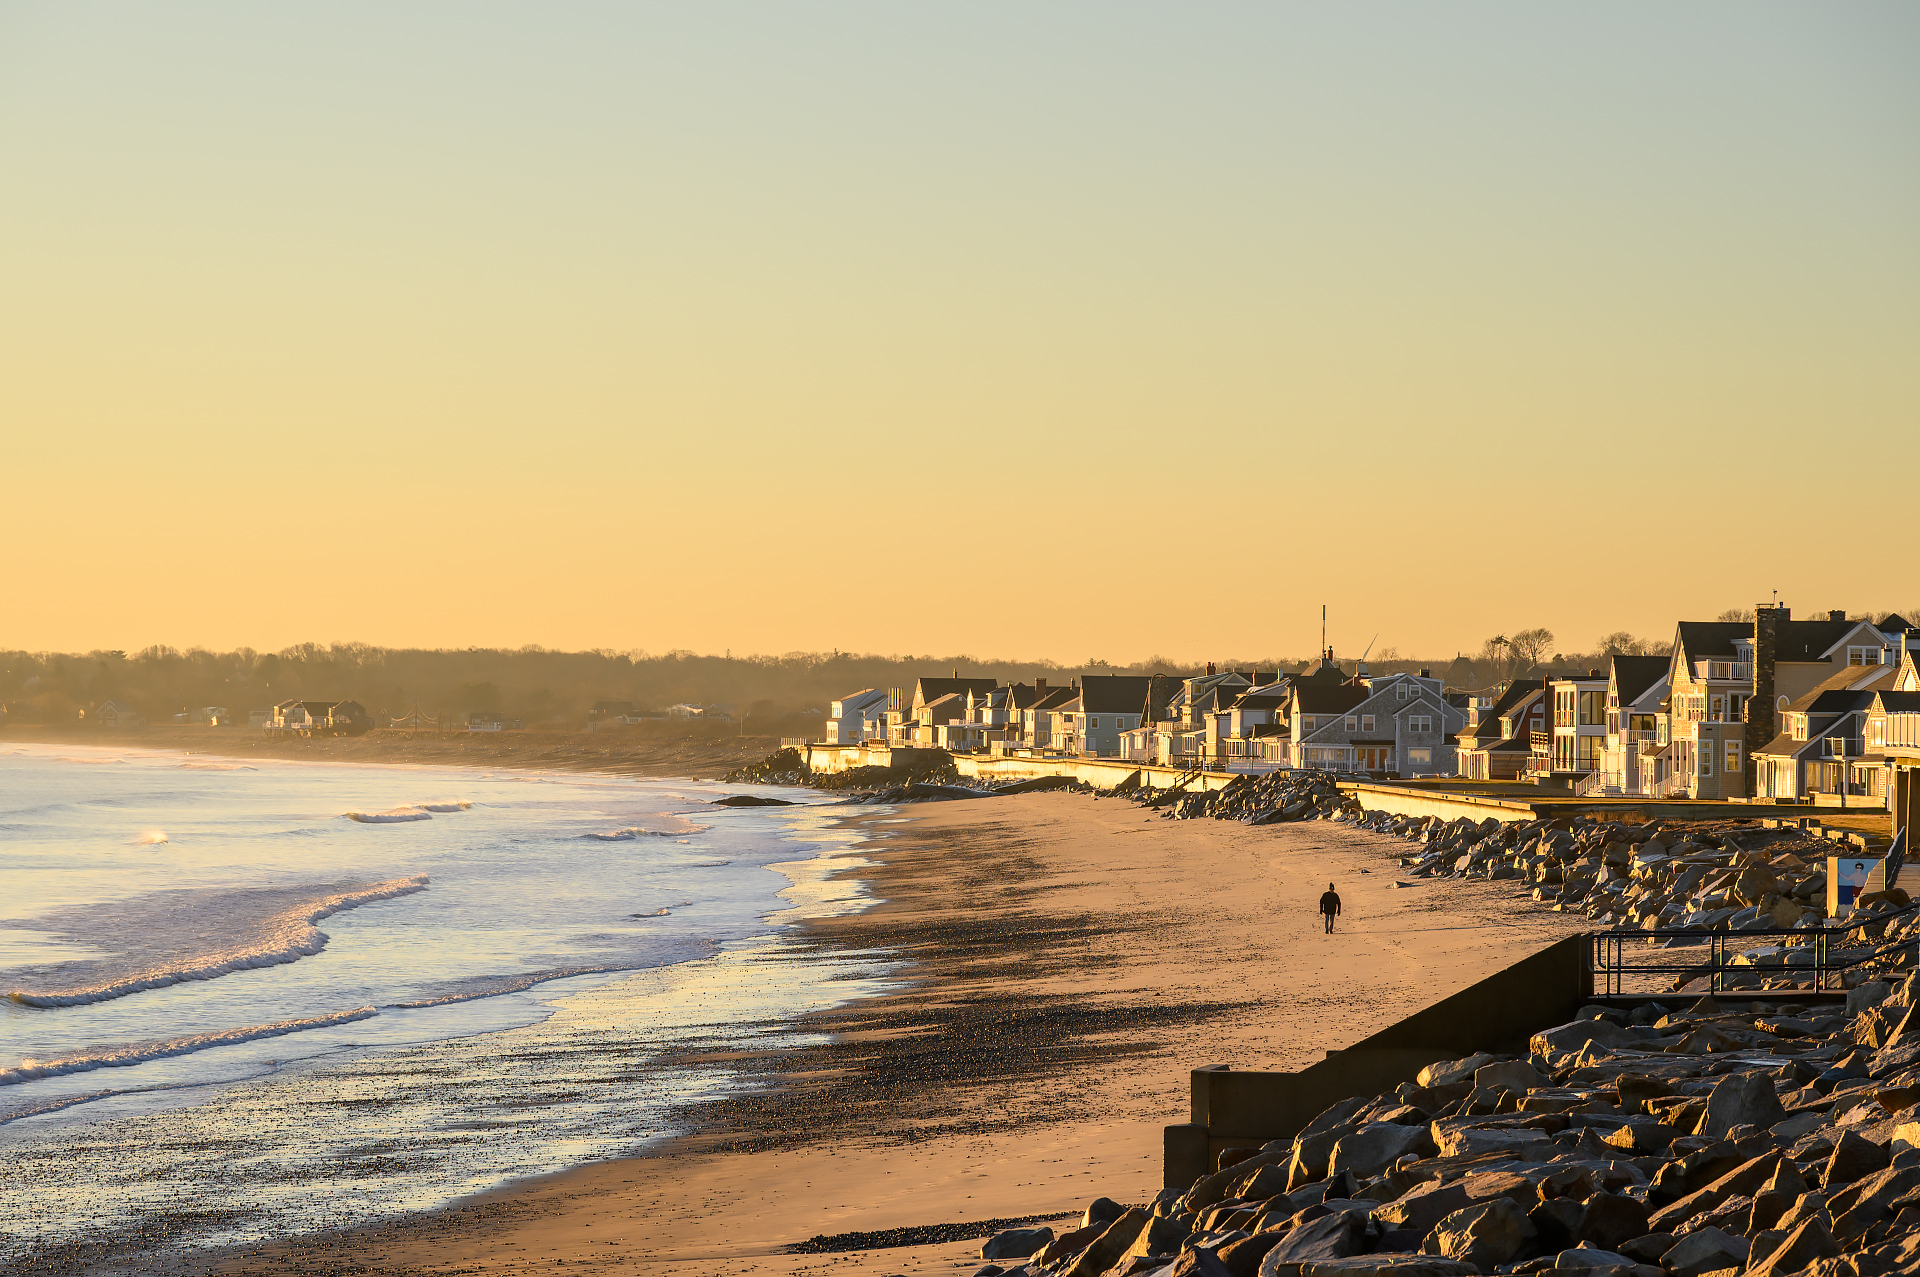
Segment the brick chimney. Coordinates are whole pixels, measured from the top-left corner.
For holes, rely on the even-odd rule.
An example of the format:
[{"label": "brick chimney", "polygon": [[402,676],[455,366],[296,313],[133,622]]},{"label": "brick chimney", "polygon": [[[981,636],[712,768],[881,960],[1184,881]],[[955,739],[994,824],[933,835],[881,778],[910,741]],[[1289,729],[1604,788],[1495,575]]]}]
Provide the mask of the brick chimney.
[{"label": "brick chimney", "polygon": [[1213,662],[1206,663],[1205,671],[1207,676],[1212,676],[1216,674],[1216,668]]},{"label": "brick chimney", "polygon": [[1757,793],[1755,755],[1776,737],[1775,674],[1776,650],[1779,623],[1788,614],[1784,607],[1756,605],[1753,635],[1753,694],[1746,703],[1745,718],[1743,772],[1748,797]]},{"label": "brick chimney", "polygon": [[1036,693],[1038,697],[1044,697],[1047,689],[1047,682],[1045,678],[1036,677],[1035,684]]}]

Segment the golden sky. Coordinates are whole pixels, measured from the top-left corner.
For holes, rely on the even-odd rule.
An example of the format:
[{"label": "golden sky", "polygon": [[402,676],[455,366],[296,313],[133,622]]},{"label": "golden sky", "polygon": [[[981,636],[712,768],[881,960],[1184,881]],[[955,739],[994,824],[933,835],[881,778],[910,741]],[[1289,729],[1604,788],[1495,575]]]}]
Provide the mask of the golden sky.
[{"label": "golden sky", "polygon": [[1576,647],[1617,628],[1650,634],[1779,592],[1800,611],[1920,603],[1908,537],[1920,418],[1920,6],[1891,4],[616,4],[101,4],[0,4],[0,527],[9,548],[0,647],[279,646],[298,641],[764,651],[820,648],[1078,659],[1310,653],[1327,602],[1337,645],[1447,656],[1494,633],[1543,623]]}]

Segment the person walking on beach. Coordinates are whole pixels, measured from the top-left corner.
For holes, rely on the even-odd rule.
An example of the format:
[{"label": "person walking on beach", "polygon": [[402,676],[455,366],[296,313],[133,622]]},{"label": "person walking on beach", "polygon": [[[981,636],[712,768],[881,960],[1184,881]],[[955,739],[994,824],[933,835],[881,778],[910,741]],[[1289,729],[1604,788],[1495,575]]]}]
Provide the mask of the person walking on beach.
[{"label": "person walking on beach", "polygon": [[1325,932],[1330,934],[1333,930],[1335,917],[1341,912],[1341,900],[1334,888],[1334,884],[1330,882],[1328,889],[1321,897],[1319,907],[1325,923]]}]

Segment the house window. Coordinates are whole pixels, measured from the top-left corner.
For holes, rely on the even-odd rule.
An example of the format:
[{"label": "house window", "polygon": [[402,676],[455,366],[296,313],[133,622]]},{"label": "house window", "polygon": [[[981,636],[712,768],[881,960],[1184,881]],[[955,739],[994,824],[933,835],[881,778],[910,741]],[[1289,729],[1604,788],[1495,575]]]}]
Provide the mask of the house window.
[{"label": "house window", "polygon": [[1397,699],[1404,700],[1408,699],[1410,692],[1410,686],[1407,682],[1403,681],[1397,685]]},{"label": "house window", "polygon": [[1603,738],[1596,735],[1582,735],[1577,738],[1577,770],[1590,771],[1598,770],[1600,763],[1599,756]]},{"label": "house window", "polygon": [[1100,720],[1096,717],[1089,720],[1089,728],[1097,730],[1100,726]]},{"label": "house window", "polygon": [[1742,746],[1738,740],[1727,740],[1725,744],[1725,755],[1724,770],[1728,773],[1737,773],[1741,770]]},{"label": "house window", "polygon": [[1882,663],[1881,657],[1882,649],[1877,646],[1848,646],[1848,662],[1849,666],[1870,665],[1877,665]]},{"label": "house window", "polygon": [[1697,759],[1696,774],[1703,777],[1710,775],[1712,771],[1713,759],[1713,743],[1710,738],[1702,737],[1697,740]]},{"label": "house window", "polygon": [[1426,734],[1433,731],[1433,721],[1432,716],[1424,715],[1417,715],[1408,717],[1408,727],[1410,732],[1414,734]]},{"label": "house window", "polygon": [[1807,717],[1802,714],[1795,714],[1790,716],[1791,732],[1792,740],[1807,740]]},{"label": "house window", "polygon": [[1595,690],[1578,692],[1578,725],[1589,726],[1604,726],[1606,722],[1604,707],[1605,695],[1604,691]]},{"label": "house window", "polygon": [[1354,716],[1347,716],[1345,722],[1346,730],[1350,732],[1359,730],[1358,725],[1358,719]]},{"label": "house window", "polygon": [[1880,718],[1869,720],[1870,743],[1876,747],[1885,745],[1885,720]]},{"label": "house window", "polygon": [[1361,730],[1371,733],[1375,730],[1375,715],[1363,715],[1361,719]]},{"label": "house window", "polygon": [[1312,715],[1304,715],[1302,718],[1303,732],[1313,732],[1316,728],[1316,717]]},{"label": "house window", "polygon": [[1407,752],[1408,763],[1413,766],[1429,766],[1432,762],[1432,750],[1428,748],[1409,748]]},{"label": "house window", "polygon": [[1724,715],[1725,699],[1723,695],[1716,694],[1711,697],[1711,720],[1716,721],[1725,721]]}]

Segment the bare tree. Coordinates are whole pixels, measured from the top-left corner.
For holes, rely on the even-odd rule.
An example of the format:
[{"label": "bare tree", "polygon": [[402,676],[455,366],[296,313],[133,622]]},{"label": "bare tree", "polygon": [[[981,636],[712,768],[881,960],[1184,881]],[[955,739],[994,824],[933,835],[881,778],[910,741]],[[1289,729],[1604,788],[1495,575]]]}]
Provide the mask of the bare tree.
[{"label": "bare tree", "polygon": [[1598,653],[1602,656],[1625,655],[1640,655],[1646,653],[1647,643],[1626,631],[1615,631],[1602,637],[1598,644]]},{"label": "bare tree", "polygon": [[1733,623],[1750,623],[1754,621],[1755,617],[1753,609],[1736,607],[1724,610],[1715,619],[1720,622]]},{"label": "bare tree", "polygon": [[1508,638],[1508,645],[1513,655],[1516,670],[1538,666],[1552,650],[1555,637],[1551,631],[1542,626],[1517,632]]}]

